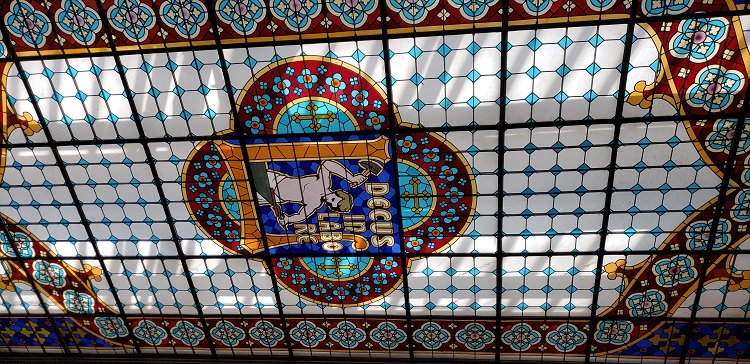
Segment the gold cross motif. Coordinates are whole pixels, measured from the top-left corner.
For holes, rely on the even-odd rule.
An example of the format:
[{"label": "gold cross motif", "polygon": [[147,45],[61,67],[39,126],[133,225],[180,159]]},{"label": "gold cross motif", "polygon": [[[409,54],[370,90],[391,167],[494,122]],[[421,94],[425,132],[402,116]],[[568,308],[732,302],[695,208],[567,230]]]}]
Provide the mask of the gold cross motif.
[{"label": "gold cross motif", "polygon": [[426,191],[418,192],[418,188],[420,184],[419,178],[413,176],[409,183],[413,188],[413,193],[405,192],[401,194],[401,198],[408,202],[413,199],[413,203],[414,205],[411,209],[412,212],[419,214],[423,209],[419,202],[419,198],[424,199],[422,200],[427,201],[430,195]]},{"label": "gold cross motif", "polygon": [[335,257],[330,260],[335,264],[331,265],[327,265],[324,263],[318,264],[318,269],[323,270],[334,269],[333,273],[336,277],[340,277],[343,275],[342,268],[352,271],[356,269],[356,265],[352,263],[340,265],[341,259],[337,257]]},{"label": "gold cross motif", "polygon": [[298,112],[295,112],[292,116],[293,121],[299,124],[303,120],[311,120],[315,122],[319,120],[327,120],[328,122],[332,122],[336,119],[336,115],[331,111],[329,110],[326,114],[322,115],[317,115],[316,111],[319,107],[310,102],[305,108],[310,112],[310,115],[302,115]]}]

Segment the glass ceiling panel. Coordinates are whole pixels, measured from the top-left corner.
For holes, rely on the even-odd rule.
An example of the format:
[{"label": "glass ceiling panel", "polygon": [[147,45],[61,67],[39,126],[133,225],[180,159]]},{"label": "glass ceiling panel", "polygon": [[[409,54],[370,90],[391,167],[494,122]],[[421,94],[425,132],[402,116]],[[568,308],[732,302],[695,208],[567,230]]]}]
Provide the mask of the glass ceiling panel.
[{"label": "glass ceiling panel", "polygon": [[471,360],[614,361],[748,361],[750,272],[746,240],[750,209],[750,126],[747,122],[750,19],[744,3],[730,1],[364,0],[341,1],[175,0],[13,0],[0,3],[2,140],[0,162],[0,354],[13,360],[29,354],[68,355],[134,355],[265,358],[317,358]]}]

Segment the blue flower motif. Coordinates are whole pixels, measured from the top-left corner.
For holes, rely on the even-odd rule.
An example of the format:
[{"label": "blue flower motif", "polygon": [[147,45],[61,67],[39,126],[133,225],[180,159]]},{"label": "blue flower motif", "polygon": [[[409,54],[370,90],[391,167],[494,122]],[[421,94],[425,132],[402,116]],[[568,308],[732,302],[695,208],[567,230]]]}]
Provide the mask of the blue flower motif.
[{"label": "blue flower motif", "polygon": [[330,334],[331,338],[345,348],[350,349],[357,347],[359,343],[360,343],[366,339],[366,333],[355,325],[347,321],[340,321],[338,325],[331,330]]},{"label": "blue flower motif", "polygon": [[197,327],[188,321],[178,321],[175,325],[170,331],[173,337],[179,340],[183,343],[188,346],[196,346],[205,336],[203,332]]},{"label": "blue flower motif", "polygon": [[102,335],[108,338],[114,338],[127,336],[128,330],[124,322],[121,318],[117,317],[97,317],[95,320],[95,324],[99,329]]},{"label": "blue flower motif", "polygon": [[712,18],[710,19],[701,18],[697,19],[688,19],[680,22],[677,33],[671,38],[670,45],[670,53],[677,58],[689,58],[690,62],[698,63],[705,62],[714,57],[718,51],[719,45],[727,36],[729,23],[724,18]]},{"label": "blue flower motif", "polygon": [[349,295],[349,291],[343,287],[339,286],[332,290],[332,294],[338,298],[338,299],[342,300],[346,299]]},{"label": "blue flower motif", "polygon": [[311,73],[312,72],[308,69],[303,69],[301,73],[297,78],[298,83],[303,85],[306,89],[311,89],[318,80],[318,76]]},{"label": "blue flower motif", "polygon": [[327,291],[323,284],[321,283],[317,283],[310,286],[310,290],[312,291],[315,296],[319,296],[325,294]]},{"label": "blue flower motif", "polygon": [[10,8],[10,12],[6,16],[6,24],[10,32],[19,37],[21,37],[26,44],[31,47],[42,47],[46,42],[46,37],[51,33],[51,26],[50,21],[44,13],[35,9],[31,4],[24,0],[16,0]]},{"label": "blue flower motif", "polygon": [[351,94],[352,99],[351,100],[352,105],[355,106],[360,106],[364,107],[368,106],[369,102],[368,99],[369,93],[367,90],[353,90]]},{"label": "blue flower motif", "polygon": [[481,324],[477,323],[470,323],[456,333],[456,339],[463,344],[470,350],[476,351],[485,348],[485,346],[494,341],[494,335]]},{"label": "blue flower motif", "polygon": [[464,197],[464,193],[461,191],[459,191],[457,187],[451,187],[449,191],[445,193],[445,197],[449,199],[451,203],[457,203],[460,199]]},{"label": "blue flower motif", "polygon": [[[20,233],[12,234],[13,245],[8,241],[6,235],[7,234],[0,234],[0,250],[7,256],[12,257],[16,257],[16,249],[21,257],[26,258],[33,257],[34,253],[31,247],[31,242],[29,238],[24,234]],[[14,251],[13,246],[14,244],[16,248]]]},{"label": "blue flower motif", "polygon": [[401,149],[402,153],[407,153],[417,148],[417,143],[414,142],[413,138],[409,135],[397,141],[397,145],[402,148]]},{"label": "blue flower motif", "polygon": [[292,265],[292,260],[287,258],[280,258],[278,262],[276,264],[277,267],[285,270],[289,270],[292,268],[293,264]]},{"label": "blue flower motif", "polygon": [[698,274],[697,270],[694,266],[693,258],[686,255],[679,255],[666,259],[661,259],[652,265],[652,270],[656,277],[658,285],[665,287],[673,287],[679,284],[683,284],[688,283],[696,279]]},{"label": "blue flower motif", "polygon": [[711,112],[718,112],[727,109],[731,104],[735,95],[743,88],[745,80],[743,75],[739,71],[733,70],[728,70],[724,67],[719,65],[709,65],[698,72],[695,83],[688,88],[685,101],[691,106],[696,108],[701,107],[705,110]]},{"label": "blue flower motif", "polygon": [[193,178],[196,182],[198,182],[199,187],[204,188],[211,185],[213,183],[206,172],[201,172],[201,173],[194,175]]},{"label": "blue flower motif", "polygon": [[366,125],[372,127],[376,130],[380,130],[382,126],[385,122],[385,117],[375,112],[370,112],[368,116],[368,119],[366,119]]},{"label": "blue flower motif", "polygon": [[308,29],[313,22],[313,18],[317,17],[320,13],[322,9],[322,5],[320,0],[305,1],[301,0],[273,0],[271,4],[272,14],[278,19],[284,21],[289,29],[296,32],[302,32]]},{"label": "blue flower motif", "polygon": [[441,166],[441,171],[439,176],[441,180],[442,179],[449,181],[454,181],[455,177],[458,172],[457,168],[453,167],[450,167],[446,165]]},{"label": "blue flower motif", "polygon": [[317,346],[321,341],[325,339],[327,333],[313,323],[308,321],[301,321],[290,331],[290,335],[294,340],[299,342],[303,346],[310,348]]},{"label": "blue flower motif", "polygon": [[221,168],[220,161],[219,163],[220,159],[217,155],[204,155],[204,159],[206,167],[212,169],[217,169]]},{"label": "blue flower motif", "polygon": [[335,93],[339,91],[344,90],[346,87],[346,83],[342,81],[342,77],[340,73],[336,73],[330,77],[327,77],[325,81],[328,86],[331,93]]},{"label": "blue flower motif", "polygon": [[[713,130],[708,136],[705,143],[707,148],[712,152],[729,154],[731,149],[732,143],[736,136],[735,134],[737,127],[738,119],[721,119],[714,123]],[[740,140],[737,153],[742,154],[746,152],[750,147],[750,124],[745,120],[742,126],[740,126]]]},{"label": "blue flower motif", "polygon": [[210,330],[210,333],[213,338],[220,341],[225,345],[231,347],[239,345],[242,340],[245,336],[244,331],[233,324],[231,322],[222,320],[223,321],[218,322],[214,328]]},{"label": "blue flower motif", "polygon": [[356,284],[355,289],[355,293],[365,296],[369,294],[370,292],[371,287],[368,285],[360,282]]},{"label": "blue flower motif", "polygon": [[436,146],[432,148],[424,148],[422,151],[423,156],[423,160],[425,163],[434,162],[438,162],[440,159],[439,150]]},{"label": "blue flower motif", "polygon": [[141,320],[136,326],[134,330],[134,335],[138,338],[146,342],[147,344],[157,346],[161,344],[163,340],[167,337],[167,332],[165,330],[149,320]]},{"label": "blue flower motif", "polygon": [[251,134],[258,134],[263,131],[265,130],[265,125],[261,122],[259,117],[257,116],[253,116],[250,120],[246,120],[245,125],[245,126],[250,129]]},{"label": "blue flower motif", "polygon": [[668,306],[665,300],[664,294],[658,290],[648,290],[641,293],[636,293],[629,296],[626,301],[626,305],[629,307],[631,316],[638,317],[654,317],[663,315],[666,313]]},{"label": "blue flower motif", "polygon": [[280,93],[284,95],[289,95],[290,91],[291,83],[292,82],[287,79],[282,78],[278,76],[273,79],[274,84],[272,88],[273,92]]},{"label": "blue flower motif", "polygon": [[208,208],[211,204],[213,202],[212,198],[208,197],[205,193],[201,193],[198,197],[196,197],[194,201],[199,204],[204,208]]},{"label": "blue flower motif", "polygon": [[89,295],[85,293],[80,293],[72,290],[68,290],[63,293],[64,302],[63,302],[65,307],[70,311],[75,313],[86,314],[90,314],[94,313],[93,304],[94,306],[94,299]]},{"label": "blue flower motif", "polygon": [[276,345],[283,337],[283,333],[280,329],[265,321],[258,321],[254,327],[249,330],[250,336],[264,345],[268,347],[272,347]]},{"label": "blue flower motif", "polygon": [[138,0],[115,0],[114,5],[109,8],[108,13],[108,17],[113,27],[124,34],[130,40],[134,42],[144,41],[148,36],[150,30],[155,26],[155,15],[152,9]]},{"label": "blue flower motif", "polygon": [[451,223],[457,221],[458,221],[459,218],[455,209],[451,208],[449,208],[449,209],[441,211],[441,215],[443,218],[444,223]]},{"label": "blue flower motif", "polygon": [[[696,221],[688,226],[686,233],[685,233],[688,239],[687,243],[689,248],[692,250],[705,250],[709,243],[711,225],[706,221]],[[728,233],[731,227],[731,223],[729,220],[721,218],[717,227],[716,235],[712,249],[720,249],[725,247],[731,242],[731,237]]]},{"label": "blue flower motif", "polygon": [[444,228],[440,226],[434,227],[436,226],[430,226],[428,229],[428,235],[431,239],[436,240],[441,240],[444,238],[443,231],[444,233]]},{"label": "blue flower motif", "polygon": [[83,45],[91,45],[96,41],[97,34],[101,29],[101,21],[95,10],[86,6],[81,0],[64,0],[60,8],[56,13],[55,17],[58,25],[63,32],[72,36],[78,42]]},{"label": "blue flower motif", "polygon": [[416,237],[409,237],[409,238],[405,244],[406,244],[406,248],[415,251],[420,251],[424,243],[424,240],[420,238]]},{"label": "blue flower motif", "polygon": [[270,101],[270,96],[266,94],[262,94],[264,95],[257,95],[253,96],[253,99],[256,103],[256,110],[260,111],[269,110],[273,107]]},{"label": "blue flower motif", "polygon": [[234,31],[242,35],[248,35],[254,32],[259,21],[265,17],[266,13],[266,8],[263,2],[256,0],[222,0],[216,4],[216,12],[218,19],[230,25]]},{"label": "blue flower motif", "polygon": [[296,285],[305,285],[307,282],[305,274],[299,273],[296,273],[292,274],[292,283]]},{"label": "blue flower motif", "polygon": [[413,334],[415,340],[426,348],[432,350],[438,349],[452,337],[449,332],[436,323],[429,322],[424,324],[417,330]]},{"label": "blue flower motif", "polygon": [[572,324],[564,324],[557,327],[547,335],[547,342],[552,345],[554,345],[557,350],[561,352],[569,352],[575,350],[575,348],[582,344],[586,341],[586,335],[578,330],[576,326]]},{"label": "blue flower motif", "polygon": [[536,344],[540,341],[541,337],[540,333],[532,328],[530,325],[524,323],[520,323],[515,325],[509,330],[502,334],[501,339],[504,343],[511,346],[514,351],[527,351],[531,346]]},{"label": "blue flower motif", "polygon": [[387,257],[380,260],[380,264],[384,266],[386,270],[389,270],[398,267],[398,263],[395,261],[393,257]]},{"label": "blue flower motif", "polygon": [[598,323],[596,333],[594,338],[599,342],[605,344],[610,344],[619,345],[624,344],[630,340],[632,329],[633,331],[633,325],[630,321],[625,321],[603,320]]},{"label": "blue flower motif", "polygon": [[402,19],[406,22],[415,25],[422,22],[426,17],[429,11],[435,8],[438,3],[437,0],[388,0],[388,7],[399,13]]},{"label": "blue flower motif", "polygon": [[208,220],[207,221],[208,225],[213,226],[219,229],[222,225],[222,220],[223,220],[222,216],[213,214],[208,214],[207,216]]},{"label": "blue flower motif", "polygon": [[373,273],[372,278],[373,284],[378,285],[385,285],[388,283],[387,276],[385,273]]},{"label": "blue flower motif", "polygon": [[207,14],[207,10],[205,6],[201,1],[193,0],[165,0],[160,7],[160,14],[165,23],[176,30],[182,37],[190,39],[201,33],[201,28],[206,22],[208,18]]},{"label": "blue flower motif", "polygon": [[66,274],[62,266],[44,261],[36,261],[33,266],[33,276],[36,281],[44,285],[50,285],[59,288],[65,286],[65,278]]},{"label": "blue flower motif", "polygon": [[382,347],[389,350],[395,348],[406,340],[406,333],[391,322],[382,322],[370,332],[370,337]]},{"label": "blue flower motif", "polygon": [[239,242],[240,240],[239,234],[238,230],[234,229],[231,230],[226,230],[225,229],[224,234],[226,238],[226,242],[230,243]]}]

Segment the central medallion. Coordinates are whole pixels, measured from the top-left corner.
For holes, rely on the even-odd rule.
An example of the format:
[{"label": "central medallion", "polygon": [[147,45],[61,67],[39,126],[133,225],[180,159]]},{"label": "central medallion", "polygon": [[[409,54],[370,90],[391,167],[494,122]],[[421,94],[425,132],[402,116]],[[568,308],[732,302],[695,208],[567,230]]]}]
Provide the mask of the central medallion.
[{"label": "central medallion", "polygon": [[[389,112],[386,94],[377,83],[359,69],[332,58],[305,56],[281,60],[264,67],[245,86],[236,102],[240,120],[235,121],[234,139],[199,143],[184,167],[185,197],[196,224],[218,244],[234,254],[270,254],[272,265],[266,267],[281,285],[301,298],[321,305],[348,306],[362,305],[379,300],[400,286],[412,260],[446,249],[466,230],[474,215],[476,188],[471,168],[452,144],[437,134],[422,132],[401,121],[395,106]],[[382,133],[404,127],[405,134]]]}]

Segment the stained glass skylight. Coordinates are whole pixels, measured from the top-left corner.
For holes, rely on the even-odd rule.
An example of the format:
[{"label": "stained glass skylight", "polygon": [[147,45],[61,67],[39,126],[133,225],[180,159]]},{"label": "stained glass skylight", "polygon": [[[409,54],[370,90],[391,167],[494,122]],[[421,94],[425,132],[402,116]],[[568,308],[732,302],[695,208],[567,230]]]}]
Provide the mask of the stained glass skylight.
[{"label": "stained glass skylight", "polygon": [[189,354],[207,358],[313,358],[484,360],[699,362],[750,360],[750,262],[746,240],[750,215],[750,126],[747,122],[750,14],[743,1],[711,0],[304,0],[10,0],[0,2],[2,137],[0,160],[0,358],[115,355],[134,358]]}]

